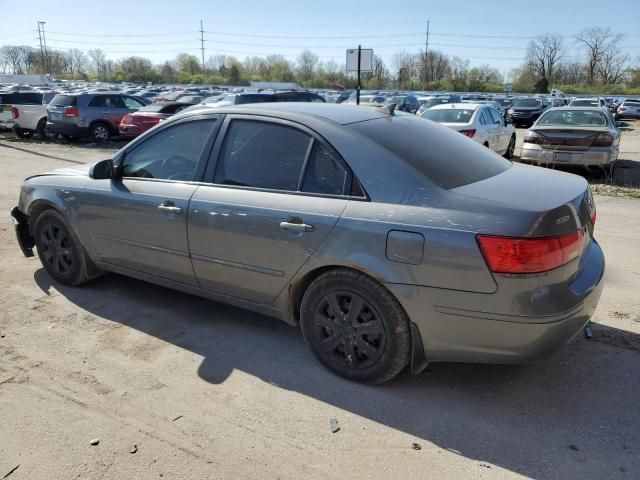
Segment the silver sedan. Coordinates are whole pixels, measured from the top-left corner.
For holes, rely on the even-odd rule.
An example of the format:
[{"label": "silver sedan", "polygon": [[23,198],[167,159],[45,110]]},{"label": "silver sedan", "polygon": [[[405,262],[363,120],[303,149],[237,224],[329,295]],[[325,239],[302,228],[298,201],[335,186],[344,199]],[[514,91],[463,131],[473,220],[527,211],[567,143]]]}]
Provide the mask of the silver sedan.
[{"label": "silver sedan", "polygon": [[521,160],[539,165],[567,164],[585,166],[596,166],[609,169],[618,157],[620,138],[620,132],[615,121],[607,109],[595,107],[570,107],[550,108],[539,118],[529,130],[524,140],[521,152]]},{"label": "silver sedan", "polygon": [[595,207],[586,181],[582,177],[513,163],[458,133],[423,118],[395,111],[393,107],[363,108],[335,104],[285,103],[221,107],[177,115],[144,133],[110,159],[82,167],[58,170],[26,179],[12,214],[22,252],[31,257],[35,248],[45,270],[57,282],[76,287],[106,272],[115,272],[270,315],[300,327],[307,343],[321,363],[341,376],[376,384],[390,379],[410,364],[413,372],[419,372],[431,361],[514,363],[538,359],[557,349],[582,330],[596,308],[603,285],[604,255],[594,237]]}]

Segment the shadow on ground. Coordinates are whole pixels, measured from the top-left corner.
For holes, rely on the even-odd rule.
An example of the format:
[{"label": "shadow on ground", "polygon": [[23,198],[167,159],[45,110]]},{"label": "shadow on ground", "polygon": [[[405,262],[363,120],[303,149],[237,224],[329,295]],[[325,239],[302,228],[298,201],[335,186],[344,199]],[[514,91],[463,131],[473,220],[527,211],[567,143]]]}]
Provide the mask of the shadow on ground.
[{"label": "shadow on ground", "polygon": [[[529,477],[547,479],[637,477],[640,470],[640,425],[639,400],[640,336],[594,324],[595,342],[578,338],[560,353],[541,364],[522,366],[500,366],[457,364],[433,364],[430,372],[415,376],[405,372],[384,386],[372,387],[349,382],[326,371],[317,363],[306,347],[299,330],[274,319],[114,274],[107,275],[82,288],[70,288],[55,284],[42,269],[35,273],[35,282],[49,295],[52,286],[70,301],[86,311],[161,339],[204,357],[197,374],[211,384],[223,383],[235,369],[246,372],[280,388],[295,391],[432,443],[439,447],[479,462],[488,462]],[[615,344],[621,333],[627,339],[616,348],[601,343]]]}]

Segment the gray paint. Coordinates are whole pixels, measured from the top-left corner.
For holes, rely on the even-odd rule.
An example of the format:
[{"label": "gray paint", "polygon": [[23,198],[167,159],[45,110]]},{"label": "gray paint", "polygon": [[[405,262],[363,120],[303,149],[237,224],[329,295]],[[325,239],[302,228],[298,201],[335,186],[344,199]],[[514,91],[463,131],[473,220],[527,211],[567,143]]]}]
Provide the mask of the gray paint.
[{"label": "gray paint", "polygon": [[[529,360],[549,352],[576,334],[592,314],[601,292],[604,258],[589,221],[587,183],[580,177],[533,167],[514,166],[492,178],[447,191],[434,184],[396,156],[342,124],[374,118],[395,121],[377,110],[341,105],[289,104],[218,108],[214,114],[258,114],[305,126],[336,149],[366,189],[368,199],[327,197],[206,184],[198,178],[190,182],[141,179],[92,180],[88,176],[88,167],[65,169],[25,180],[18,207],[31,216],[45,204],[61,211],[80,238],[89,256],[99,267],[296,322],[291,296],[297,285],[318,269],[339,266],[357,269],[380,281],[392,292],[418,328],[429,360],[496,361]],[[585,251],[579,259],[552,271],[533,275],[497,275],[490,272],[476,242],[477,233],[530,237],[560,234],[580,228],[585,231]],[[173,117],[132,142],[114,157],[117,164],[129,150],[157,132],[183,121],[215,115],[204,110]],[[314,231],[297,231],[280,228],[282,221],[312,225]],[[176,215],[156,208],[169,200],[183,211]],[[430,136],[446,129],[424,119]],[[442,133],[444,141],[461,141],[473,149],[474,142]],[[204,174],[209,151],[205,152],[198,171]],[[557,218],[570,218],[558,225]]]}]

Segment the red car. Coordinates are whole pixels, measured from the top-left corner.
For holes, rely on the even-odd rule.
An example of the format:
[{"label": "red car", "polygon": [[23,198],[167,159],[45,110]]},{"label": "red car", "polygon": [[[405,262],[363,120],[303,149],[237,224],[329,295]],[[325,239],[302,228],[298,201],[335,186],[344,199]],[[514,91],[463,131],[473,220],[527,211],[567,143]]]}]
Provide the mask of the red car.
[{"label": "red car", "polygon": [[193,104],[188,103],[169,102],[165,103],[155,103],[141,108],[135,112],[125,115],[122,119],[119,126],[119,132],[120,136],[129,137],[135,137],[143,133],[159,123],[161,121],[177,113],[183,109]]}]

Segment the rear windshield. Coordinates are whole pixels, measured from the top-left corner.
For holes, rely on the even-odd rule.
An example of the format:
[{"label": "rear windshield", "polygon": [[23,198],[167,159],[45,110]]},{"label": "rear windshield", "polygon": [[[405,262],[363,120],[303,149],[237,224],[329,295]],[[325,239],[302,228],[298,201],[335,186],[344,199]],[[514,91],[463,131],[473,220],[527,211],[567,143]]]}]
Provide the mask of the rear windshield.
[{"label": "rear windshield", "polygon": [[578,110],[559,110],[546,112],[538,121],[538,125],[553,126],[608,126],[608,121],[604,113],[598,111]]},{"label": "rear windshield", "polygon": [[152,104],[143,107],[137,110],[139,112],[160,112],[165,108],[168,106],[161,104]]},{"label": "rear windshield", "polygon": [[512,104],[515,107],[526,107],[524,108],[539,107],[540,103],[537,99],[533,98],[517,98],[513,99]]},{"label": "rear windshield", "polygon": [[408,163],[436,184],[445,189],[450,189],[476,182],[496,175],[510,168],[511,163],[475,141],[467,139],[459,133],[412,115],[397,115],[391,120],[384,118],[350,124],[349,127],[373,141]]},{"label": "rear windshield", "polygon": [[447,109],[427,109],[421,116],[438,123],[469,123],[474,111],[473,109],[458,109],[450,108],[452,109],[445,108]]},{"label": "rear windshield", "polygon": [[245,95],[241,95],[237,96],[235,104],[259,103],[273,102],[274,98],[270,95],[266,94],[249,94]]},{"label": "rear windshield", "polygon": [[14,93],[0,94],[0,104],[32,105],[42,104],[42,100],[43,94],[36,92],[12,92]]},{"label": "rear windshield", "polygon": [[53,106],[75,106],[76,104],[76,98],[75,96],[63,95],[57,95],[51,100],[50,105]]},{"label": "rear windshield", "polygon": [[571,102],[571,106],[599,106],[599,102],[596,100],[575,100]]}]

